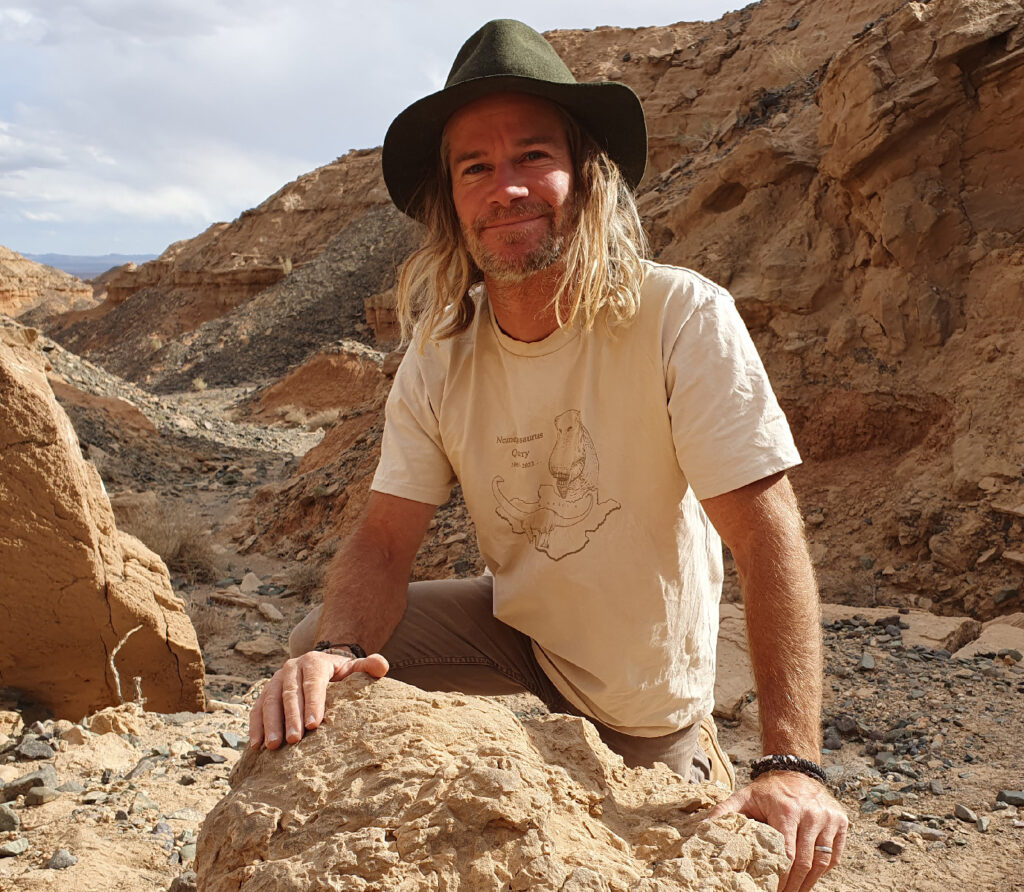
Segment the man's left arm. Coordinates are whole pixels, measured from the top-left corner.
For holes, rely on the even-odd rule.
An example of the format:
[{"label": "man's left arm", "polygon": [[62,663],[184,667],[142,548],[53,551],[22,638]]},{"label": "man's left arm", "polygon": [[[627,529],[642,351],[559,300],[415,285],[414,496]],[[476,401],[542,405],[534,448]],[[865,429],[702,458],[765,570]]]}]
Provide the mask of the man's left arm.
[{"label": "man's left arm", "polygon": [[[804,536],[802,520],[793,490],[783,472],[721,495],[703,500],[702,507],[734,557],[744,596],[749,649],[760,709],[763,753],[789,754],[816,762],[820,759],[820,722],[823,669],[819,605],[816,583]],[[792,867],[780,886],[780,892],[807,892],[824,872],[839,863],[849,822],[841,806],[816,779],[795,771],[768,771],[712,810],[710,817],[736,811],[773,826],[783,834]]]}]

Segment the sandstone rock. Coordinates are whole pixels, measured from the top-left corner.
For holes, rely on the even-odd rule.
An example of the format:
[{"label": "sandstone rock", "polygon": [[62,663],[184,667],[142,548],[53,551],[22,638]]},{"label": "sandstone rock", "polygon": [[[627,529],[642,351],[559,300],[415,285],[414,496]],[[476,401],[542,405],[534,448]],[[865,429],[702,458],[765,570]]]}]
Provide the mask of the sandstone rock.
[{"label": "sandstone rock", "polygon": [[279,655],[283,655],[285,650],[281,642],[271,635],[264,633],[253,638],[237,642],[234,647],[235,651],[253,660],[260,660]]},{"label": "sandstone rock", "polygon": [[1016,614],[1008,617],[1002,617],[986,622],[977,638],[954,652],[953,657],[965,659],[978,654],[990,653],[996,654],[1004,650],[1014,650],[1024,653],[1024,614]]},{"label": "sandstone rock", "polygon": [[464,888],[482,892],[509,890],[627,889],[643,891],[775,889],[785,866],[780,834],[735,814],[711,824],[701,822],[702,811],[726,794],[711,785],[692,786],[660,764],[651,770],[629,769],[603,745],[590,723],[576,717],[552,716],[520,722],[503,706],[483,698],[425,692],[388,679],[375,682],[358,675],[330,687],[325,725],[296,745],[273,752],[247,750],[232,776],[232,792],[209,813],[200,834],[196,870],[202,892],[327,889],[350,890],[419,890],[428,875],[439,888]]},{"label": "sandstone rock", "polygon": [[92,287],[79,279],[60,270],[30,260],[0,245],[0,312],[14,317],[45,304],[50,312],[62,312],[75,308],[84,308],[94,304]]},{"label": "sandstone rock", "polygon": [[195,634],[181,601],[173,594],[163,562],[139,542],[117,530],[110,505],[95,469],[82,460],[77,438],[63,410],[58,406],[46,380],[42,355],[30,346],[26,330],[9,324],[0,325],[0,500],[8,507],[0,518],[0,606],[6,618],[0,629],[0,672],[5,684],[20,689],[59,716],[77,720],[90,711],[118,702],[117,683],[125,700],[134,695],[132,678],[139,677],[149,707],[165,711],[203,707],[203,667]]},{"label": "sandstone rock", "polygon": [[140,735],[145,726],[142,707],[135,703],[129,703],[116,707],[109,707],[99,711],[88,717],[83,723],[88,732],[95,735],[110,734],[129,734]]}]

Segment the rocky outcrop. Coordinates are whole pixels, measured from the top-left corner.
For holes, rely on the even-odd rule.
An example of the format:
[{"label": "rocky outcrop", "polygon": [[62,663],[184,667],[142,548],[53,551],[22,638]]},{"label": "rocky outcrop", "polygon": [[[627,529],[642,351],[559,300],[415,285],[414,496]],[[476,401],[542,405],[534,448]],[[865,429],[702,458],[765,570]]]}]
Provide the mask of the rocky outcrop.
[{"label": "rocky outcrop", "polygon": [[81,308],[93,304],[93,290],[88,284],[60,270],[34,262],[0,245],[0,313],[15,317],[38,308],[54,313]]},{"label": "rocky outcrop", "polygon": [[194,631],[180,599],[173,594],[163,562],[136,539],[117,530],[110,504],[95,468],[83,460],[76,435],[47,383],[44,359],[34,347],[35,332],[8,322],[0,326],[0,498],[5,508],[0,520],[0,686],[16,688],[60,717],[77,719],[97,709],[135,698],[137,683],[148,708],[160,711],[194,710],[203,708],[203,665]]},{"label": "rocky outcrop", "polygon": [[[89,315],[72,315],[47,325],[48,332],[77,353],[99,360],[116,372],[140,380],[140,369],[163,365],[162,347],[183,337],[183,348],[191,342],[185,336],[206,322],[220,319],[289,277],[320,255],[345,228],[368,213],[390,207],[379,169],[379,150],[353,151],[332,163],[300,177],[255,208],[243,212],[234,222],[215,224],[199,236],[170,245],[158,259],[140,265],[128,264],[104,276],[106,301]],[[365,293],[370,294],[390,284],[376,281]],[[362,317],[362,293],[352,297]],[[329,291],[337,304],[337,292]]]},{"label": "rocky outcrop", "polygon": [[377,683],[359,674],[330,687],[325,725],[296,745],[275,752],[248,750],[231,776],[232,792],[208,815],[200,834],[196,868],[201,892],[337,889],[343,890],[461,888],[484,892],[512,889],[656,892],[775,889],[785,867],[780,833],[735,814],[712,823],[702,822],[703,811],[727,794],[713,785],[691,785],[659,763],[654,769],[629,769],[603,745],[592,725],[582,718],[554,715],[520,721],[506,707],[485,698],[425,692],[385,678]]}]

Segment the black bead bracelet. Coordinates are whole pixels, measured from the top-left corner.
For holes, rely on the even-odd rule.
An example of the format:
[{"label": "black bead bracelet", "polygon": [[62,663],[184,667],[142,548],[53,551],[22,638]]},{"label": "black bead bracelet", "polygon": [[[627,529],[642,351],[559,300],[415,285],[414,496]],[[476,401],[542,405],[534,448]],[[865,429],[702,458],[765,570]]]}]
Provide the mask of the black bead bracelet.
[{"label": "black bead bracelet", "polygon": [[827,787],[827,777],[822,766],[808,759],[789,754],[773,754],[763,756],[751,762],[751,780],[755,779],[765,773],[772,771],[795,771],[810,776]]},{"label": "black bead bracelet", "polygon": [[335,648],[347,648],[351,653],[354,658],[361,659],[366,658],[367,654],[360,645],[353,643],[332,643],[325,640],[317,643],[314,648],[315,651],[324,652],[331,652]]}]

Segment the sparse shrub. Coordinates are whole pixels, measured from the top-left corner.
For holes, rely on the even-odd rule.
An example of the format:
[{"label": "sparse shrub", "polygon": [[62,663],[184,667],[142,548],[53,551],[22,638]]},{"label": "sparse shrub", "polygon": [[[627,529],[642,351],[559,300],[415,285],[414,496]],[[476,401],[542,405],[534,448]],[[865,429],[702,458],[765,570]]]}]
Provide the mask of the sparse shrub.
[{"label": "sparse shrub", "polygon": [[154,506],[140,504],[119,512],[118,519],[121,528],[135,536],[161,557],[171,572],[183,576],[191,583],[215,581],[218,575],[213,552],[209,544],[207,533],[183,506]]},{"label": "sparse shrub", "polygon": [[201,650],[206,651],[216,639],[230,636],[238,630],[240,622],[239,611],[224,606],[198,602],[186,598],[186,609],[196,633]]},{"label": "sparse shrub", "polygon": [[309,416],[305,423],[306,428],[311,432],[333,426],[339,419],[343,411],[338,408],[332,408],[326,409]]},{"label": "sparse shrub", "polygon": [[208,386],[206,381],[201,376],[197,376],[192,379],[192,386],[194,390],[199,391],[204,391]]},{"label": "sparse shrub", "polygon": [[289,588],[307,602],[312,600],[313,595],[322,587],[325,569],[325,565],[319,561],[307,559],[294,566],[289,573]]}]

